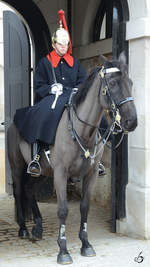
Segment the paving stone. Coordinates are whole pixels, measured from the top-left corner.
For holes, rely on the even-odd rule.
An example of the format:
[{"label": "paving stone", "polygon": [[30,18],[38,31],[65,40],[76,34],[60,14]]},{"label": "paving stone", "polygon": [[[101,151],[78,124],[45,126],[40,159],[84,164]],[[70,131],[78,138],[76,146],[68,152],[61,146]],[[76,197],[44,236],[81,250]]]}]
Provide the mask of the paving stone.
[{"label": "paving stone", "polygon": [[[110,221],[110,212],[101,207],[96,203],[92,203],[89,215],[88,228],[89,239],[93,246],[96,252],[96,257],[89,258],[80,256],[80,251],[81,243],[78,237],[78,233],[80,225],[79,201],[69,201],[69,213],[66,228],[68,244],[68,249],[73,259],[72,267],[124,267],[133,266],[150,267],[150,240],[142,240],[134,239],[116,234],[110,232],[109,219]],[[6,196],[0,198],[0,267],[45,267],[58,266],[56,261],[58,250],[57,242],[58,230],[57,207],[56,202],[48,203],[38,203],[43,217],[43,226],[44,230],[43,235],[43,240],[35,242],[19,239],[18,234],[18,227],[14,219],[14,201],[13,197]],[[141,265],[134,260],[138,256],[141,251],[144,259]],[[27,225],[30,232],[32,229],[33,223],[28,222]]]}]

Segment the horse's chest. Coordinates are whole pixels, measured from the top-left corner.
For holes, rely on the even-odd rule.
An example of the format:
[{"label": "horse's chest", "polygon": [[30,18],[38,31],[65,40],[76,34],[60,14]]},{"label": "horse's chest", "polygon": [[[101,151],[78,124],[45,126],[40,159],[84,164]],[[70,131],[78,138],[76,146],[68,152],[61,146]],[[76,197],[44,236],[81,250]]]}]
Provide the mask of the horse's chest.
[{"label": "horse's chest", "polygon": [[80,156],[78,157],[80,158],[73,160],[68,169],[69,176],[80,176],[84,169],[84,173],[86,173],[89,163],[88,165],[88,160],[82,157],[82,155]]}]

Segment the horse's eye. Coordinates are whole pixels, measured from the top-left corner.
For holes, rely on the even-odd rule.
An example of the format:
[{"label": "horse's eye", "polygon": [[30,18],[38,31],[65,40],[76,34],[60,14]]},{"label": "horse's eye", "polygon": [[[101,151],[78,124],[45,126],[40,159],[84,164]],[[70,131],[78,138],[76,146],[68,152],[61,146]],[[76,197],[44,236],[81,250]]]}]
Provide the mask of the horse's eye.
[{"label": "horse's eye", "polygon": [[112,87],[116,85],[116,81],[110,81],[109,85],[110,83],[110,87],[111,85]]}]

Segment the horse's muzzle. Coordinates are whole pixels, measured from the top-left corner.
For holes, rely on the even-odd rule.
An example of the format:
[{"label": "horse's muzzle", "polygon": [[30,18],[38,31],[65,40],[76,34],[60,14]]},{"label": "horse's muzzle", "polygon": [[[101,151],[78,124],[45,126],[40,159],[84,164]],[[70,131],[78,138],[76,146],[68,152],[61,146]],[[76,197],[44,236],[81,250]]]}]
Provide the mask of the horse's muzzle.
[{"label": "horse's muzzle", "polygon": [[134,131],[138,124],[137,119],[137,117],[133,118],[129,118],[125,120],[122,122],[122,126],[123,130],[129,132]]}]

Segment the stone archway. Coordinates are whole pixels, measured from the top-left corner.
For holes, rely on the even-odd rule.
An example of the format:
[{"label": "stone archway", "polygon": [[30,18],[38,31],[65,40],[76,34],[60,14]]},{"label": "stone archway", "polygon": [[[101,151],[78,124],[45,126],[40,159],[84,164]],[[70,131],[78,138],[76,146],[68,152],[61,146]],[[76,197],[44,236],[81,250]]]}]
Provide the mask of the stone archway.
[{"label": "stone archway", "polygon": [[33,1],[30,1],[22,2],[18,0],[15,1],[11,0],[5,0],[4,2],[15,8],[16,12],[17,10],[28,26],[30,30],[32,40],[34,48],[34,55],[35,61],[33,65],[35,65],[39,62],[40,58],[46,54],[49,50],[51,46],[51,37],[48,26],[43,15],[37,6]]}]

